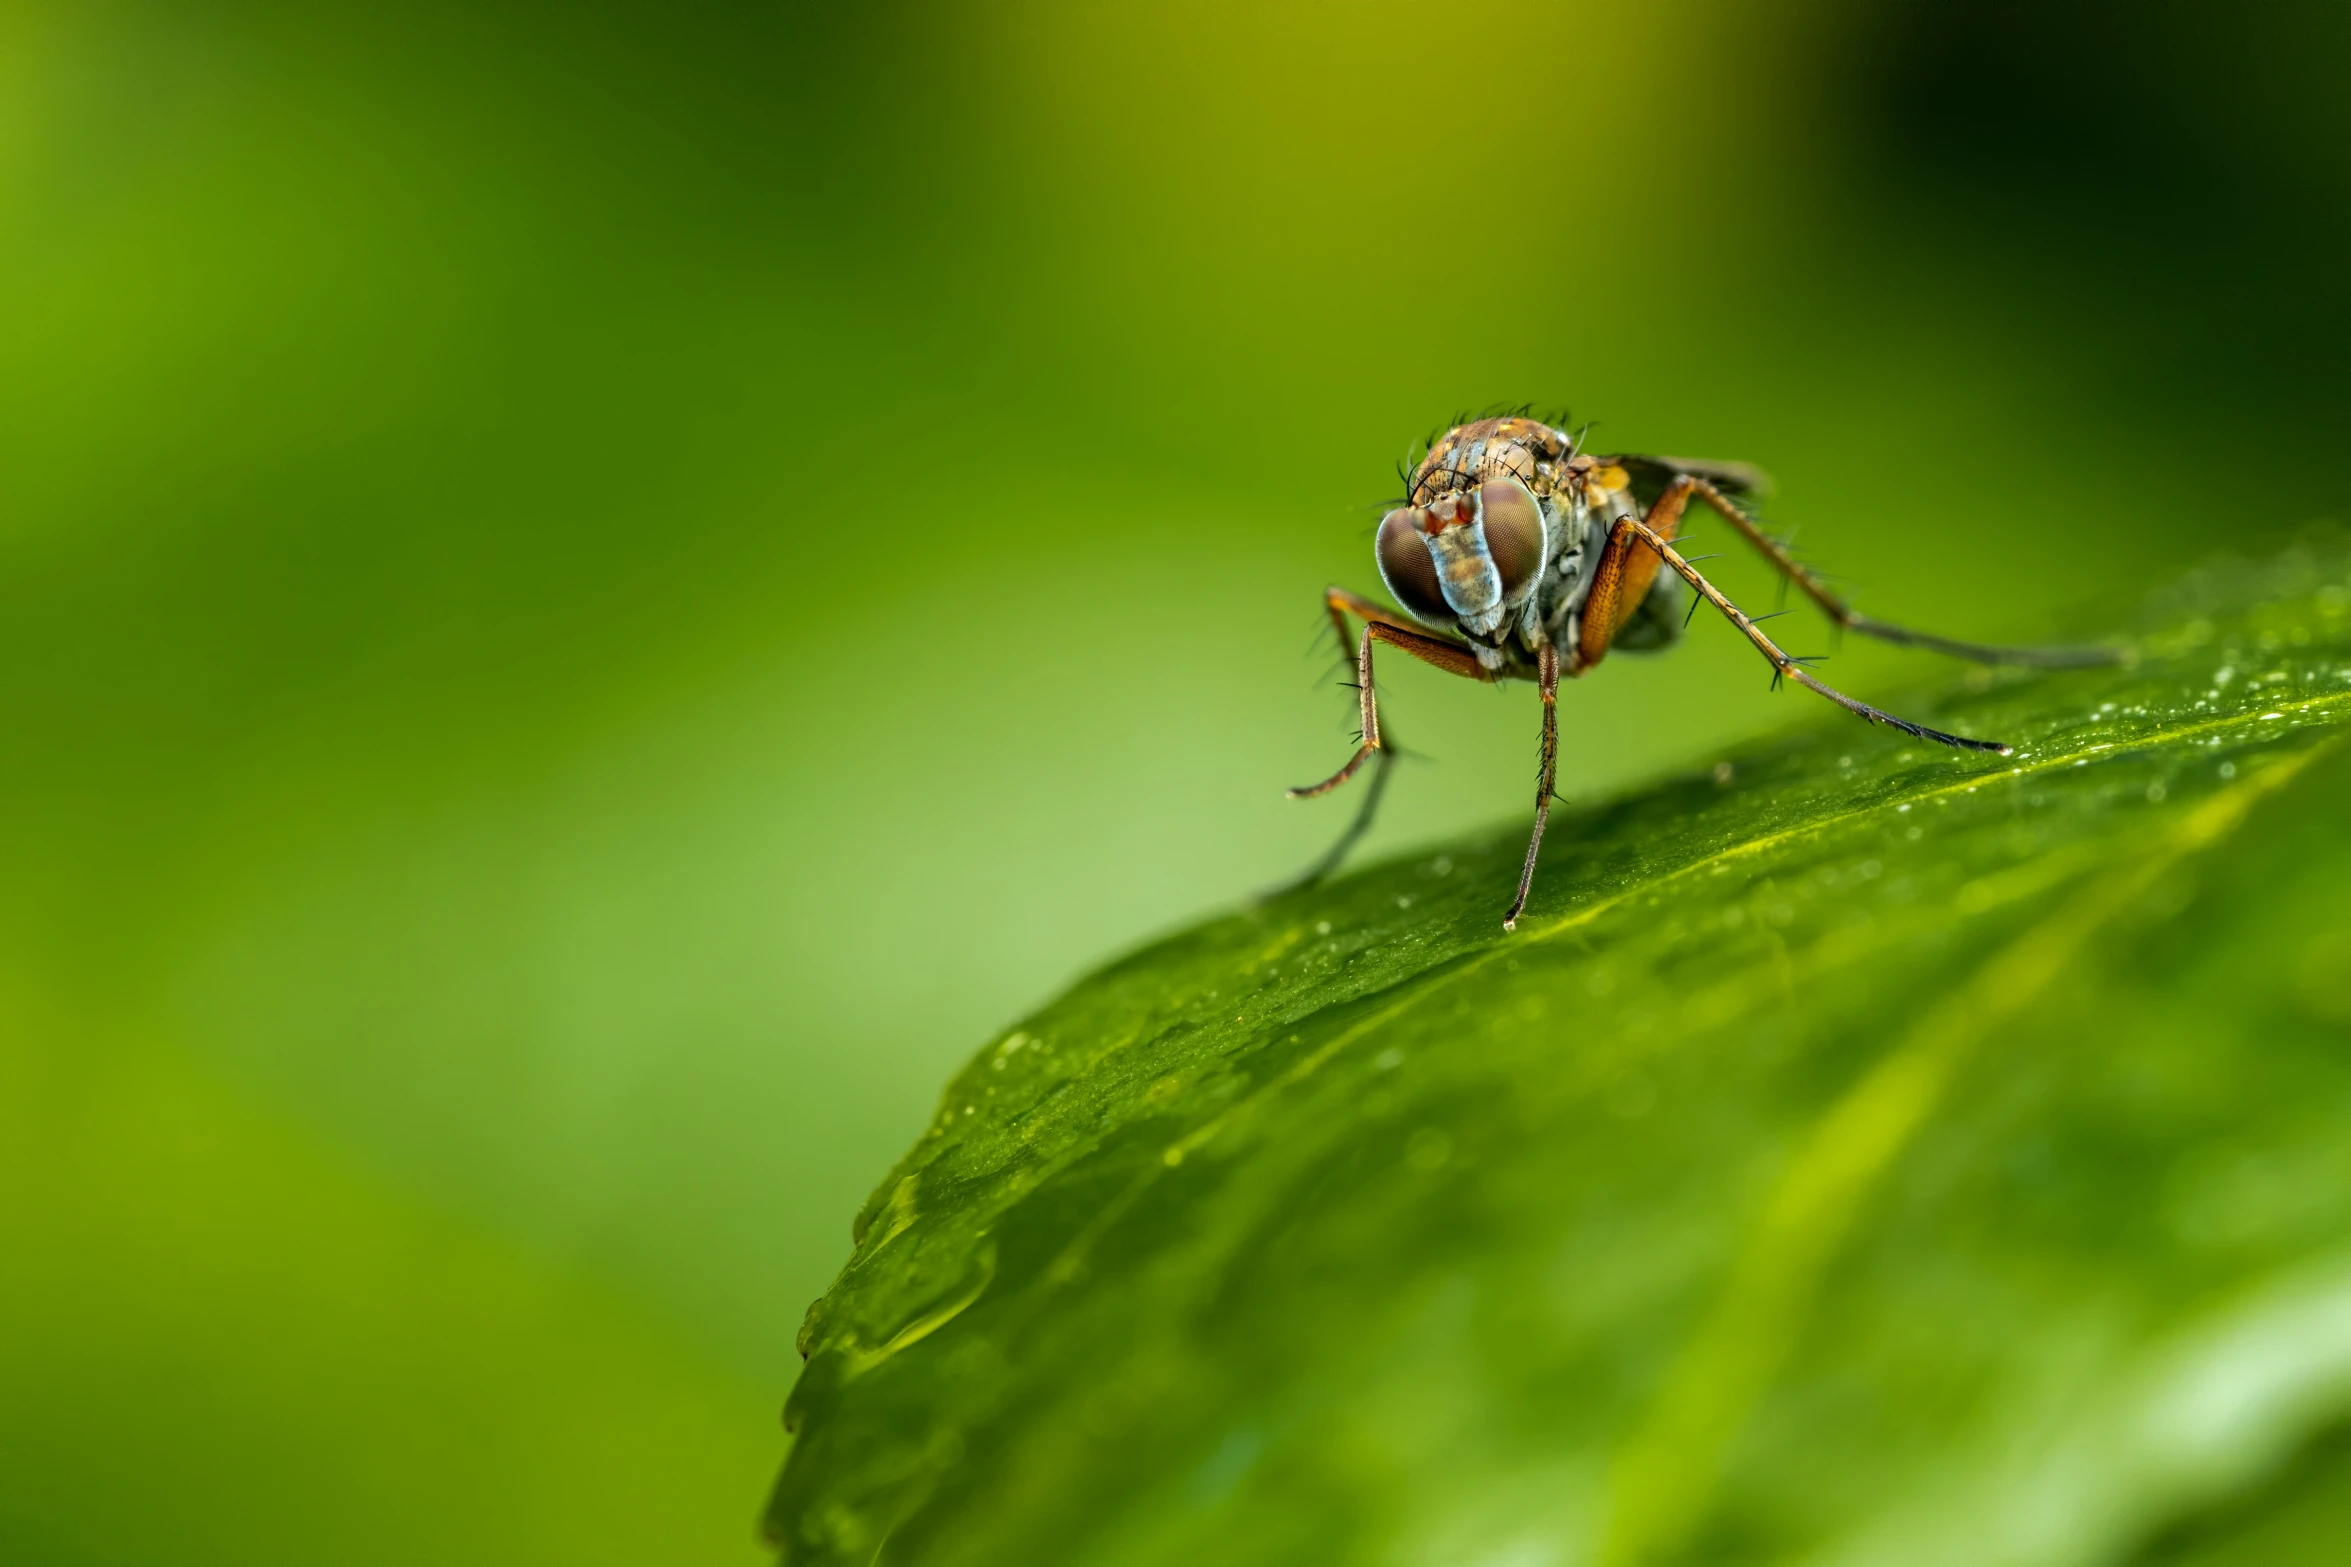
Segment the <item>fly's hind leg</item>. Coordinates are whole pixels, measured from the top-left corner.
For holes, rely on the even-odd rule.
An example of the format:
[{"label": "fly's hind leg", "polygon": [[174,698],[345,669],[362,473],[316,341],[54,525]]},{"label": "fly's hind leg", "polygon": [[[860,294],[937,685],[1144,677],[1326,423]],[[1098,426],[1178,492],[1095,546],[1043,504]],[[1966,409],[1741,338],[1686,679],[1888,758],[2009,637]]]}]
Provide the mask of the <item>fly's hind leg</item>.
[{"label": "fly's hind leg", "polygon": [[[1760,630],[1759,626],[1707,580],[1673,548],[1668,535],[1637,519],[1626,517],[1614,525],[1601,569],[1604,575],[1610,564],[1641,546],[1680,576],[1697,594],[1718,609],[1774,667],[1777,678],[1793,680],[1869,722],[1886,725],[1931,742],[1961,749],[2008,754],[2010,747],[2000,743],[1952,735],[1897,716],[1844,695],[1812,675],[1803,662],[1783,652]],[[1595,624],[1587,619],[1583,629],[1586,644],[1579,646],[1580,668],[1588,668],[1606,649],[1605,639],[1592,646]],[[1599,592],[1600,579],[1596,576],[1594,592]]]},{"label": "fly's hind leg", "polygon": [[1289,789],[1291,798],[1308,798],[1332,792],[1350,780],[1367,760],[1377,759],[1370,784],[1353,820],[1331,849],[1298,876],[1258,895],[1259,903],[1313,885],[1332,873],[1373,824],[1394,763],[1395,747],[1393,732],[1383,735],[1377,700],[1372,648],[1383,642],[1427,663],[1461,677],[1485,681],[1492,679],[1467,646],[1416,628],[1400,614],[1334,586],[1326,591],[1325,606],[1344,648],[1349,642],[1349,615],[1365,622],[1356,648],[1357,684],[1361,725],[1357,751],[1336,773],[1316,784]]},{"label": "fly's hind leg", "polygon": [[1721,516],[1839,627],[1886,642],[1917,647],[1981,663],[2065,668],[2129,662],[2130,650],[2109,647],[2015,648],[1971,643],[1895,625],[1855,611],[1798,561],[1720,488],[1702,476],[1683,472],[1672,481],[1651,515],[1664,510],[1670,500],[1675,516],[1693,495]]}]

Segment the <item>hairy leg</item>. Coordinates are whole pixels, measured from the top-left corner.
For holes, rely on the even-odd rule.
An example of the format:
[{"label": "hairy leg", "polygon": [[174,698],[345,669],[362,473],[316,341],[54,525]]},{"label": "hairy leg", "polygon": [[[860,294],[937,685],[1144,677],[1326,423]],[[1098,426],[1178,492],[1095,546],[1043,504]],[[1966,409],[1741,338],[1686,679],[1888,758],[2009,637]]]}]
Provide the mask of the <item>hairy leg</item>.
[{"label": "hairy leg", "polygon": [[1513,930],[1528,900],[1555,788],[1558,745],[1556,715],[1557,686],[1560,675],[1560,661],[1556,646],[1546,644],[1539,653],[1538,676],[1542,702],[1542,734],[1535,822],[1515,896],[1505,916],[1504,930]]},{"label": "hairy leg", "polygon": [[2129,661],[2129,650],[2104,647],[2039,649],[2002,647],[1962,641],[1899,626],[1862,614],[1849,606],[1763,530],[1759,523],[1709,480],[1686,473],[1675,479],[1652,511],[1653,518],[1673,498],[1675,517],[1692,494],[1726,520],[1778,570],[1838,625],[1859,634],[1895,644],[1918,647],[1977,662],[2048,667],[2080,667]]},{"label": "hairy leg", "polygon": [[1333,847],[1297,877],[1259,895],[1259,902],[1315,884],[1335,870],[1349,851],[1371,828],[1396,755],[1392,735],[1383,736],[1377,702],[1373,655],[1374,645],[1382,642],[1449,673],[1485,682],[1493,678],[1465,645],[1422,631],[1400,614],[1335,586],[1326,590],[1325,606],[1344,648],[1349,642],[1349,615],[1365,622],[1356,649],[1360,726],[1358,750],[1335,774],[1317,784],[1289,789],[1291,798],[1307,798],[1329,793],[1347,782],[1369,759],[1378,756],[1370,785],[1353,820]]},{"label": "hairy leg", "polygon": [[2000,743],[1956,736],[1909,721],[1844,695],[1813,676],[1800,661],[1783,652],[1760,630],[1759,626],[1707,580],[1658,533],[1639,520],[1627,518],[1620,521],[1610,537],[1613,546],[1617,532],[1629,532],[1649,548],[1722,613],[1773,666],[1779,677],[1796,681],[1868,721],[1893,727],[1922,739],[1957,748],[2006,754],[2010,748]]}]

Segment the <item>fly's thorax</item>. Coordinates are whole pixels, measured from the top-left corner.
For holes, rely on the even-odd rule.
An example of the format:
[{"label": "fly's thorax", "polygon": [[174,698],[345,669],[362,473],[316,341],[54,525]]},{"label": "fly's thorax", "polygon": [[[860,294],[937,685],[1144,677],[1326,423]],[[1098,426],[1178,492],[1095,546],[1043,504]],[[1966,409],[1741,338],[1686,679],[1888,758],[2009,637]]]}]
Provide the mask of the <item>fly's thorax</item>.
[{"label": "fly's thorax", "polygon": [[1623,468],[1580,456],[1554,499],[1552,541],[1543,578],[1536,595],[1535,616],[1549,640],[1560,640],[1569,622],[1589,595],[1592,579],[1610,531],[1621,517],[1640,514]]},{"label": "fly's thorax", "polygon": [[1639,515],[1640,508],[1632,493],[1630,476],[1622,464],[1603,458],[1590,461],[1593,466],[1577,475],[1574,487],[1587,512],[1598,525],[1606,528],[1622,517]]},{"label": "fly's thorax", "polygon": [[1547,500],[1565,483],[1566,465],[1574,456],[1573,443],[1565,433],[1527,416],[1490,418],[1455,427],[1436,440],[1413,472],[1408,501],[1422,506],[1494,479],[1515,480],[1539,501]]}]

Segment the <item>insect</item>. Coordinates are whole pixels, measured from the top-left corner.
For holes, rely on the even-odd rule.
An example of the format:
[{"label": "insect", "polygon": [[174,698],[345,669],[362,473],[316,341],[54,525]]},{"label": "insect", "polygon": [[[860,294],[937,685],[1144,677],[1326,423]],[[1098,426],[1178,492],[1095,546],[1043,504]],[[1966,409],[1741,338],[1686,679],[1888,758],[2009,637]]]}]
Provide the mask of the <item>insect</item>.
[{"label": "insect", "polygon": [[1504,929],[1513,929],[1527,902],[1554,792],[1557,752],[1556,696],[1559,679],[1586,675],[1614,648],[1649,650],[1671,646],[1697,607],[1689,592],[1721,612],[1775,669],[1774,684],[1791,679],[1860,717],[1944,746],[2006,754],[2002,743],[1949,734],[1894,715],[1835,691],[1780,647],[1673,547],[1692,501],[1715,511],[1838,626],[1867,636],[1987,663],[2065,666],[2110,662],[2121,656],[2108,648],[2022,649],[1975,644],[1896,626],[1854,611],[1765,532],[1743,503],[1769,489],[1763,474],[1743,464],[1655,456],[1591,454],[1561,428],[1522,413],[1459,424],[1434,441],[1409,476],[1406,501],[1385,514],[1376,533],[1375,558],[1383,583],[1408,616],[1333,585],[1324,602],[1343,649],[1350,644],[1349,616],[1364,623],[1354,643],[1361,723],[1359,749],[1334,775],[1288,792],[1295,799],[1336,791],[1376,756],[1375,771],[1356,818],[1329,852],[1281,892],[1311,884],[1333,871],[1372,822],[1396,752],[1379,724],[1373,649],[1382,643],[1449,673],[1476,681],[1534,680],[1543,706],[1535,825]]}]

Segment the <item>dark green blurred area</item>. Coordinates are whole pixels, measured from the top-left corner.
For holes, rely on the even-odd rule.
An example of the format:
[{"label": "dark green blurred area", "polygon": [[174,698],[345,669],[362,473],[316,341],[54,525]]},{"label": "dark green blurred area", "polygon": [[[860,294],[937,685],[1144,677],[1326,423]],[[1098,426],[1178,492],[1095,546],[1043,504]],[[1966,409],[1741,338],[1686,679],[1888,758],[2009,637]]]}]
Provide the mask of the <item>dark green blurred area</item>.
[{"label": "dark green blurred area", "polygon": [[[1532,397],[1602,418],[1596,444],[1752,459],[1781,480],[1777,516],[1872,609],[1966,635],[2025,637],[2119,604],[2221,544],[2252,548],[2340,505],[2333,489],[2351,324],[2337,273],[2351,207],[2351,26],[2327,7],[1717,4],[1449,9],[1393,6],[674,8],[9,5],[0,9],[0,1002],[0,1557],[31,1562],[750,1560],[799,1313],[847,1254],[847,1222],[975,1042],[1086,963],[1287,872],[1340,824],[1279,794],[1342,756],[1349,711],[1312,639],[1324,581],[1372,585],[1367,536],[1405,443],[1461,408]],[[1570,795],[1589,796],[1797,715],[1718,626],[1668,661],[1619,660],[1565,697]],[[1413,749],[1376,850],[1524,811],[1534,703],[1401,670],[1391,709]],[[1832,677],[1867,691],[1929,666],[1847,647]]]}]

